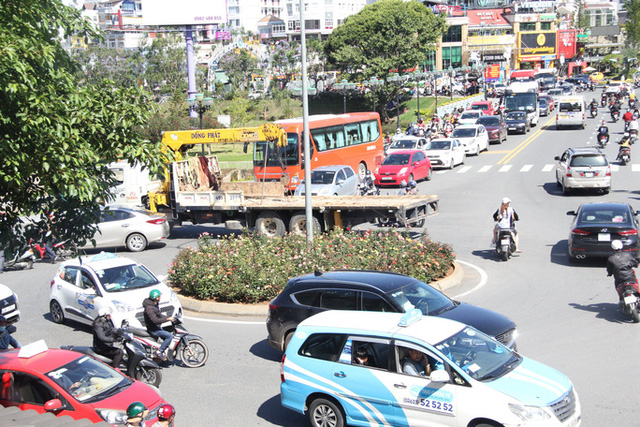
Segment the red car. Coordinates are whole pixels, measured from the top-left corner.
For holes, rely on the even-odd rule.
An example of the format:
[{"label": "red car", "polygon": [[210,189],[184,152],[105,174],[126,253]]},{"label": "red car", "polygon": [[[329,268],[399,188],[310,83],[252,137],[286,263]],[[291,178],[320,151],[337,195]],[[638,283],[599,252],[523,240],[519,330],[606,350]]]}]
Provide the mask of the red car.
[{"label": "red car", "polygon": [[478,102],[474,102],[469,106],[468,110],[480,110],[482,111],[484,115],[494,115],[498,113],[494,110],[493,103],[490,101],[476,101]]},{"label": "red car", "polygon": [[546,99],[549,105],[549,110],[552,111],[555,107],[555,102],[553,97],[549,95],[544,94],[540,95],[539,94],[539,99]]},{"label": "red car", "polygon": [[375,172],[375,184],[379,186],[390,185],[400,185],[403,180],[408,184],[412,180],[418,181],[422,179],[431,180],[432,176],[432,167],[430,161],[423,150],[398,150],[388,155],[382,162]]},{"label": "red car", "polygon": [[134,401],[142,402],[150,411],[144,421],[149,425],[157,421],[156,413],[159,406],[166,403],[155,388],[130,378],[107,365],[91,357],[73,351],[47,348],[43,340],[17,349],[0,351],[0,405],[7,407],[16,406],[22,410],[33,409],[39,413],[50,412],[58,416],[67,415],[74,419],[88,419],[95,423],[105,421],[111,424],[123,423],[126,418],[126,409]]}]

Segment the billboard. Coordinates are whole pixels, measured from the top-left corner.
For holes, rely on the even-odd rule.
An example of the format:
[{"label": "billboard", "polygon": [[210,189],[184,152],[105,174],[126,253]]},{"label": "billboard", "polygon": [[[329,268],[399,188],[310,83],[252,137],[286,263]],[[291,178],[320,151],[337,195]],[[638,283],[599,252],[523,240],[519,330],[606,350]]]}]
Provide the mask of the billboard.
[{"label": "billboard", "polygon": [[192,25],[215,24],[227,23],[228,19],[227,14],[227,4],[226,0],[219,0],[215,1],[207,0],[181,0],[178,2],[175,0],[142,0],[143,25]]},{"label": "billboard", "polygon": [[577,30],[574,29],[570,30],[558,30],[558,55],[563,56],[567,59],[572,58],[576,55],[577,39]]},{"label": "billboard", "polygon": [[542,55],[556,55],[556,45],[557,33],[554,31],[535,31],[531,32],[519,32],[519,56],[523,57],[531,55],[541,56]]}]

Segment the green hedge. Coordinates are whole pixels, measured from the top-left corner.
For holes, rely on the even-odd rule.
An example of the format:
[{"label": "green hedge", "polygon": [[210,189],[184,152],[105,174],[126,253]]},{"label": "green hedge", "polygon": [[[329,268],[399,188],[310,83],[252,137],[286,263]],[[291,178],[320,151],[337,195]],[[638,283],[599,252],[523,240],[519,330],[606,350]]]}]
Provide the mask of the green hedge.
[{"label": "green hedge", "polygon": [[184,249],[178,254],[170,268],[169,279],[172,285],[181,289],[181,294],[204,300],[235,303],[255,303],[269,301],[280,293],[290,278],[317,270],[326,271],[341,269],[361,269],[397,272],[414,277],[427,283],[445,276],[453,264],[455,256],[450,246],[432,242],[426,237],[416,240],[395,231],[369,232],[335,231],[315,237],[311,252],[306,252],[306,237],[289,234],[282,238],[272,238],[246,233],[240,236],[231,236],[216,240],[206,233],[198,239],[198,249]]}]

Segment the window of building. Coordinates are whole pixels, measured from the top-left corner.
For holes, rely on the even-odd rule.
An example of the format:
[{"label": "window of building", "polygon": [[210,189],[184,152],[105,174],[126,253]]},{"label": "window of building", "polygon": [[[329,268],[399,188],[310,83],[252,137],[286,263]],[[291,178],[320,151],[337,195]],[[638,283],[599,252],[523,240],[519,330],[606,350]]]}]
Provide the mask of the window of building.
[{"label": "window of building", "polygon": [[541,22],[540,27],[541,30],[551,30],[551,22]]},{"label": "window of building", "polygon": [[450,26],[445,34],[443,34],[443,38],[442,40],[444,43],[449,42],[461,42],[462,40],[462,26],[456,25],[454,26]]},{"label": "window of building", "polygon": [[320,29],[320,21],[318,20],[305,20],[305,29],[308,30],[316,30]]},{"label": "window of building", "polygon": [[459,47],[443,47],[442,50],[443,65],[443,69],[448,69],[449,67],[456,68],[460,68],[462,65],[462,48],[458,46]]},{"label": "window of building", "polygon": [[423,63],[423,64],[426,68],[426,70],[431,71],[437,70],[436,69],[436,52],[432,51],[428,52],[426,58]]},{"label": "window of building", "polygon": [[535,22],[532,22],[528,23],[521,23],[520,26],[520,31],[535,31],[536,29],[536,24]]}]

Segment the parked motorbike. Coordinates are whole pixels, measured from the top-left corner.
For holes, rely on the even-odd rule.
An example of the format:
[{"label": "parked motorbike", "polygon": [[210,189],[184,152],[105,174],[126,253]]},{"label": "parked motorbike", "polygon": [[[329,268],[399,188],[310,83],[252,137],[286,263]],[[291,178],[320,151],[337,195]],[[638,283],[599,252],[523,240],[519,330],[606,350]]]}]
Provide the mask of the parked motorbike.
[{"label": "parked motorbike", "polygon": [[[148,384],[158,387],[162,379],[161,367],[147,356],[144,346],[136,340],[127,323],[123,322],[124,337],[122,343],[125,354],[126,374],[130,377]],[[113,360],[98,353],[90,346],[72,346],[63,346],[60,348],[71,350],[89,355],[107,364],[111,364]]]},{"label": "parked motorbike", "polygon": [[[52,244],[52,248],[57,258],[61,260],[64,260],[75,257],[77,254],[77,249],[70,241],[66,240],[65,241],[57,242],[57,241]],[[32,242],[31,247],[37,259],[44,259],[46,255],[45,243]]]},{"label": "parked motorbike", "polygon": [[620,285],[616,288],[617,292],[621,296],[622,310],[625,314],[631,317],[634,323],[640,322],[640,293],[637,288],[637,283],[628,283]]},{"label": "parked motorbike", "polygon": [[512,255],[516,251],[515,240],[514,228],[505,228],[503,229],[499,229],[498,234],[498,239],[496,243],[496,254],[501,257],[502,261],[507,261]]},{"label": "parked motorbike", "polygon": [[590,112],[592,118],[594,118],[596,117],[598,113],[598,109],[597,106],[593,105],[591,105]]},{"label": "parked motorbike", "polygon": [[4,269],[12,268],[19,269],[32,269],[36,258],[32,249],[28,248],[24,250],[20,249],[16,250],[15,254],[12,258],[11,256],[5,258]]},{"label": "parked motorbike", "polygon": [[[167,349],[169,361],[176,361],[179,357],[187,367],[196,368],[204,365],[208,359],[209,351],[201,336],[189,333],[182,325],[181,316],[177,316],[171,323],[171,327],[165,328],[174,335],[171,343]],[[143,345],[146,352],[147,357],[154,359],[157,358],[156,354],[161,344],[144,329],[131,327],[130,329],[133,334],[133,339]]]}]

